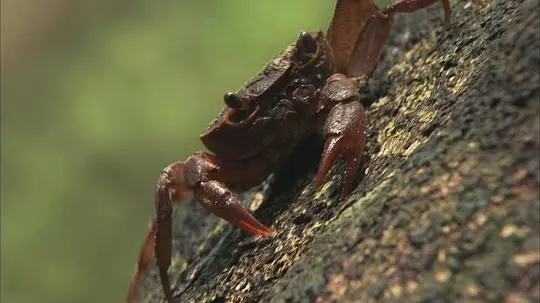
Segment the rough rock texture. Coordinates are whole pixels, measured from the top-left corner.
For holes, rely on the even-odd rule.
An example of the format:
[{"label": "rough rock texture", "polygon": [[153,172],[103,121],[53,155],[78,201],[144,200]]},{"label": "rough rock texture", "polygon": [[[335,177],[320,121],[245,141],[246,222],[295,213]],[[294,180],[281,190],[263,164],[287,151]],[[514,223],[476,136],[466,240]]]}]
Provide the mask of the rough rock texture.
[{"label": "rough rock texture", "polygon": [[[276,231],[270,238],[255,238],[209,215],[195,203],[183,203],[175,211],[175,255],[169,272],[177,302],[434,302],[458,301],[527,302],[540,300],[540,235],[539,168],[540,102],[538,0],[487,0],[486,8],[478,9],[466,2],[453,0],[453,22],[444,29],[440,5],[416,13],[399,16],[387,45],[384,58],[369,85],[362,89],[369,120],[368,141],[355,192],[345,201],[338,200],[343,167],[341,162],[332,169],[321,191],[315,191],[312,183],[322,146],[320,138],[309,138],[262,192],[244,193],[247,203],[253,201],[254,215]],[[140,290],[140,301],[160,302],[162,294],[154,266],[146,273],[144,289]]]}]

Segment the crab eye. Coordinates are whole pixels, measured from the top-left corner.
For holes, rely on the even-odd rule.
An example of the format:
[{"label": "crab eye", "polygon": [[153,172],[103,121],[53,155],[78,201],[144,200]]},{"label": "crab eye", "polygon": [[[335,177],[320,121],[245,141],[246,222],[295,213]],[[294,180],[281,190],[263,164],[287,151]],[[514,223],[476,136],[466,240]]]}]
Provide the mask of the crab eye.
[{"label": "crab eye", "polygon": [[235,93],[227,92],[224,96],[224,101],[227,106],[234,109],[239,110],[245,109],[245,103],[241,97]]},{"label": "crab eye", "polygon": [[301,32],[297,39],[296,44],[296,48],[298,49],[299,53],[306,55],[307,54],[311,55],[316,53],[318,49],[318,44],[316,39],[311,33],[305,32]]}]

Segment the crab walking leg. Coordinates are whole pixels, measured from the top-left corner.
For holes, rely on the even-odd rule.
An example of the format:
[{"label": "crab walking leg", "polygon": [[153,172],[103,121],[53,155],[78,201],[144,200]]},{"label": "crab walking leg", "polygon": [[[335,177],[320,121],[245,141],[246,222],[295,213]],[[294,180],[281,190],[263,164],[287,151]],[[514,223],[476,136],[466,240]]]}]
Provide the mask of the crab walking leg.
[{"label": "crab walking leg", "polygon": [[324,127],[325,143],[321,161],[316,175],[315,184],[319,188],[321,186],[328,171],[339,155],[343,155],[347,163],[341,194],[341,199],[346,198],[350,194],[365,146],[366,138],[365,130],[366,128],[366,118],[365,111],[359,100],[356,82],[342,74],[334,74],[328,80],[322,92],[323,99],[326,104],[332,107],[326,119]]},{"label": "crab walking leg", "polygon": [[155,261],[159,269],[160,277],[167,301],[172,302],[172,293],[168,281],[168,277],[166,272],[170,264],[172,245],[172,203],[182,201],[191,195],[192,191],[186,184],[184,176],[184,162],[178,161],[166,167],[160,177],[157,183],[155,193],[155,202],[156,214],[149,224],[149,230],[140,252],[136,272],[129,288],[127,302],[134,302],[141,274],[147,267],[155,255]]},{"label": "crab walking leg", "polygon": [[140,251],[135,274],[131,282],[128,293],[127,301],[128,303],[135,302],[136,294],[137,289],[141,274],[147,267],[149,262],[153,260],[154,252],[153,253],[154,245],[154,236],[156,225],[156,219],[152,218],[150,221],[147,235]]},{"label": "crab walking leg", "polygon": [[[388,13],[407,12],[413,12],[422,9],[431,5],[437,2],[441,1],[445,12],[445,22],[448,26],[451,18],[451,9],[449,0],[394,0],[391,4],[383,8],[383,13],[388,14]],[[485,6],[483,0],[472,0],[477,6],[481,7]]]},{"label": "crab walking leg", "polygon": [[380,12],[376,12],[365,24],[359,34],[355,42],[349,61],[347,68],[347,75],[351,77],[370,77],[375,69],[380,60],[384,45],[390,33],[393,22],[393,16],[385,15]]},{"label": "crab walking leg", "polygon": [[167,169],[158,182],[155,194],[155,203],[157,222],[154,234],[155,241],[154,246],[155,260],[158,267],[160,279],[166,300],[169,302],[173,302],[173,296],[167,272],[170,265],[172,253],[172,202],[174,199],[174,195],[173,182],[170,180]]},{"label": "crab walking leg", "polygon": [[442,3],[445,13],[445,23],[449,24],[450,21],[451,11],[449,0],[393,0],[389,5],[383,8],[383,13],[387,14],[391,14],[397,12],[413,12],[422,9],[440,1]]},{"label": "crab walking leg", "polygon": [[[381,10],[377,10],[373,11],[371,0],[356,0],[356,7],[352,0],[347,1],[341,0],[336,8],[336,14],[344,15],[340,8],[346,4],[351,8],[358,7],[364,7],[363,10],[358,9],[354,12],[359,15],[354,18],[352,11],[337,21],[332,21],[329,31],[330,42],[336,58],[337,66],[337,70],[341,73],[344,69],[349,77],[370,77],[380,59],[385,42],[390,34],[395,14],[413,12],[427,7],[437,2],[441,1],[445,12],[445,23],[449,24],[451,16],[450,0],[394,0],[388,5]],[[349,26],[353,29],[344,33],[336,34],[331,30],[341,24]],[[485,6],[483,0],[473,0],[476,5],[481,7]],[[345,44],[343,38],[350,38],[349,42],[355,39],[355,44]],[[372,11],[368,19],[365,14]],[[347,65],[343,66],[344,61]]]},{"label": "crab walking leg", "polygon": [[374,14],[378,11],[378,7],[374,4],[373,0],[338,0],[335,7],[334,14],[327,31],[327,37],[330,42],[335,59],[335,66],[338,72],[346,72],[350,57],[353,50],[354,42],[364,25],[370,18]]}]

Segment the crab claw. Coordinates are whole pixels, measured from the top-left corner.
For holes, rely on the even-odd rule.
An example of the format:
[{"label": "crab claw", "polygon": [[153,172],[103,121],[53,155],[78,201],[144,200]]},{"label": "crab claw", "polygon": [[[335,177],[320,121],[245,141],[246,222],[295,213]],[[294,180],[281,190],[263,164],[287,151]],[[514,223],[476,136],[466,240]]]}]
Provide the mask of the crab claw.
[{"label": "crab claw", "polygon": [[335,160],[341,154],[345,159],[347,163],[340,199],[345,199],[351,192],[353,183],[359,167],[362,154],[364,149],[366,136],[364,131],[365,127],[365,114],[362,105],[357,101],[353,101],[346,103],[340,103],[333,107],[326,122],[324,130],[325,132],[326,141],[322,157],[316,177],[315,186],[320,188],[325,176]]},{"label": "crab claw", "polygon": [[363,152],[366,140],[366,118],[365,111],[359,100],[359,96],[356,90],[356,84],[354,80],[342,74],[334,74],[328,80],[321,94],[327,105],[332,106],[324,125],[325,144],[320,164],[315,180],[315,186],[320,188],[328,171],[335,161],[338,156],[343,156],[347,163],[340,199],[344,199],[350,194]]},{"label": "crab claw", "polygon": [[217,181],[210,180],[210,181],[201,182],[195,189],[195,197],[207,210],[220,217],[232,224],[252,234],[260,236],[265,236],[271,234],[271,229],[262,224],[256,219],[246,210],[237,196],[221,183]]}]

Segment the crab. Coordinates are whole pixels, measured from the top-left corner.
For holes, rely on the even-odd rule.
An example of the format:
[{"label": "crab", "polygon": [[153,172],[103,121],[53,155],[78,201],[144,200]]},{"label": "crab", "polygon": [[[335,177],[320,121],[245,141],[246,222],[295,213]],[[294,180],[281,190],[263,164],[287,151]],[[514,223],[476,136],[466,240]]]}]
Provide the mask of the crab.
[{"label": "crab", "polygon": [[[314,182],[317,189],[321,186],[327,173],[338,156],[342,156],[346,163],[340,199],[344,199],[351,193],[366,141],[366,114],[358,92],[359,85],[368,80],[380,59],[385,40],[389,36],[395,13],[412,12],[434,4],[440,0],[394,0],[381,10],[370,0],[338,0],[327,32],[301,32],[295,42],[286,48],[237,92],[229,92],[224,95],[225,108],[200,137],[203,143],[212,153],[198,151],[184,161],[177,161],[166,167],[159,178],[155,190],[155,215],[149,225],[149,230],[141,250],[135,275],[129,289],[128,302],[134,302],[141,274],[154,255],[166,301],[173,302],[173,296],[167,273],[171,261],[172,247],[172,214],[173,204],[192,196],[207,210],[255,236],[269,236],[272,232],[271,228],[261,223],[247,211],[234,191],[242,191],[261,183],[285,161],[300,140],[321,127],[325,140],[322,156]],[[444,9],[446,25],[450,22],[450,9],[449,0],[441,0]],[[477,6],[484,6],[483,0],[473,0]]]}]

